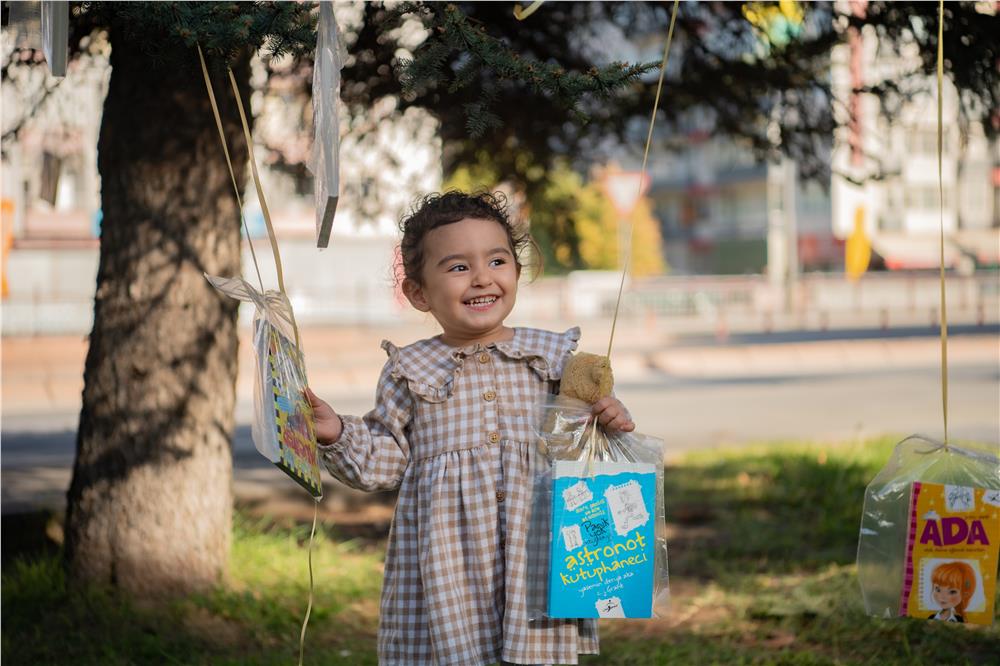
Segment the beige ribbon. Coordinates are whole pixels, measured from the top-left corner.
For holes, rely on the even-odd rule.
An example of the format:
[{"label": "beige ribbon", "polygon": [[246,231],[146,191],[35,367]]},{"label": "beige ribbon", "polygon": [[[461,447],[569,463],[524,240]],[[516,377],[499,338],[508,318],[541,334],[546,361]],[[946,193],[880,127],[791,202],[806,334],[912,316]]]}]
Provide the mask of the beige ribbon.
[{"label": "beige ribbon", "polygon": [[300,633],[300,640],[298,666],[302,666],[304,654],[304,644],[307,626],[311,615],[311,610],[313,605],[314,589],[314,574],[312,561],[314,540],[318,517],[319,498],[314,498],[314,513],[309,541],[308,552],[309,588],[307,609],[303,621]]},{"label": "beige ribbon", "polygon": [[543,4],[544,0],[537,0],[526,8],[522,8],[521,4],[515,4],[513,14],[517,20],[522,21],[526,19],[530,16]]},{"label": "beige ribbon", "polygon": [[[228,74],[236,101],[248,149],[251,169],[254,182],[265,223],[275,264],[279,290],[287,300],[287,292],[284,285],[282,265],[276,237],[260,180],[255,158],[253,141],[242,101],[233,72],[228,68]],[[227,163],[235,190],[242,219],[242,204],[229,153],[222,124],[204,57],[199,44],[198,52],[205,81]],[[289,307],[296,348],[301,349],[299,332],[293,312]],[[260,281],[260,272],[252,242],[247,231],[252,258]],[[247,223],[243,218],[244,229]],[[261,280],[261,289],[263,292],[263,284]]]},{"label": "beige ribbon", "polygon": [[210,80],[208,71],[200,45],[197,47],[206,87],[224,152],[238,204],[241,221],[246,232],[253,262],[256,270],[262,294],[264,292],[264,288],[253,245],[249,240],[250,236],[248,227],[243,212],[243,205],[239,188],[236,181],[232,164],[222,126],[221,119],[213,89]]},{"label": "beige ribbon", "polygon": [[939,238],[940,252],[940,270],[941,367],[942,408],[944,429],[944,448],[948,448],[948,382],[947,359],[947,325],[944,250],[944,207],[942,170],[943,154],[942,101],[943,83],[943,0],[939,0],[939,18],[937,50],[937,143],[940,219],[940,234]]},{"label": "beige ribbon", "polygon": [[[643,182],[652,138],[656,115],[660,98],[665,71],[669,60],[669,51],[672,39],[679,0],[674,0],[667,38],[661,62],[659,77],[645,145],[638,189],[637,201],[641,195]],[[631,258],[631,248],[634,229],[634,220],[629,226],[626,248],[621,278],[615,306],[608,347],[607,357],[609,361],[621,302],[624,284]]]}]

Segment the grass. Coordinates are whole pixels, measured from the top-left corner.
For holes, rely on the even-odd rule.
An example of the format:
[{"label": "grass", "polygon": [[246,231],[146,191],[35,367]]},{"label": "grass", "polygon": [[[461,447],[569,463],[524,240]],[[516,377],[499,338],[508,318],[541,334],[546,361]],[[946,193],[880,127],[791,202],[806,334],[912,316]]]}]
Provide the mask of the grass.
[{"label": "grass", "polygon": [[[288,664],[297,662],[299,633],[308,595],[308,564],[306,548],[310,526],[284,526],[281,521],[236,515],[229,580],[210,593],[153,606],[131,602],[102,589],[90,588],[69,592],[57,552],[15,559],[4,566],[2,588],[3,622],[2,657],[6,664],[233,664]],[[377,544],[348,541],[336,542],[318,531],[314,547],[315,599],[307,637],[306,664],[376,664],[374,646],[383,549]]]},{"label": "grass", "polygon": [[[580,658],[583,665],[724,664],[981,664],[994,662],[1000,652],[1000,629],[957,626],[913,620],[876,620],[864,616],[853,563],[864,487],[888,457],[895,439],[850,444],[776,443],[735,451],[698,454],[668,467],[665,474],[672,603],[669,613],[655,620],[607,621],[602,625],[602,655]],[[56,551],[34,549],[4,561],[2,588],[2,657],[10,664],[290,664],[297,660],[299,627],[307,595],[306,526],[239,513],[235,522],[230,579],[212,592],[157,606],[139,605],[99,589],[68,592]],[[319,533],[314,553],[315,603],[307,637],[307,664],[373,664],[383,542],[348,540]]]}]

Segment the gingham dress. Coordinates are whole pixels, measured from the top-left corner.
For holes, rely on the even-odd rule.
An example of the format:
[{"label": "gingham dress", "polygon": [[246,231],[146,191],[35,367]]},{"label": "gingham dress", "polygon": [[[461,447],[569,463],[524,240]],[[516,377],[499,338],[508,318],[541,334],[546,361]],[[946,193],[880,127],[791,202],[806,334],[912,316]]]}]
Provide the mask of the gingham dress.
[{"label": "gingham dress", "polygon": [[599,652],[596,620],[529,619],[529,611],[542,606],[534,596],[542,560],[534,544],[529,555],[528,524],[539,512],[532,513],[535,475],[547,463],[537,450],[532,421],[539,401],[560,379],[562,367],[580,337],[578,327],[561,334],[519,327],[511,341],[453,349],[436,337],[399,348],[384,340],[382,346],[390,355],[379,380],[376,408],[363,417],[343,416],[344,432],[335,444],[320,447],[323,463],[335,477],[355,488],[369,490],[400,489],[388,545],[380,609],[378,651],[380,664],[477,666],[503,661],[521,664],[576,664],[579,655]]}]

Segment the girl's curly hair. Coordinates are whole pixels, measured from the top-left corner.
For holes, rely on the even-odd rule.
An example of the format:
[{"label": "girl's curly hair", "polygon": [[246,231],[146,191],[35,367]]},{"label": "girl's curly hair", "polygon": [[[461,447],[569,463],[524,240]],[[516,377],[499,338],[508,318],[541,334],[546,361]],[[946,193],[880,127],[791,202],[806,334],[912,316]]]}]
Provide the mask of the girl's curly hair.
[{"label": "girl's curly hair", "polygon": [[436,228],[470,218],[492,220],[501,225],[506,233],[518,269],[522,269],[524,256],[528,248],[534,248],[534,256],[540,259],[541,254],[537,244],[527,231],[511,222],[507,210],[507,198],[502,192],[479,191],[472,193],[451,190],[443,193],[432,193],[421,198],[413,207],[410,214],[402,219],[399,226],[402,233],[400,248],[401,260],[404,276],[418,284],[422,284],[421,274],[425,257],[423,241],[428,232]]}]

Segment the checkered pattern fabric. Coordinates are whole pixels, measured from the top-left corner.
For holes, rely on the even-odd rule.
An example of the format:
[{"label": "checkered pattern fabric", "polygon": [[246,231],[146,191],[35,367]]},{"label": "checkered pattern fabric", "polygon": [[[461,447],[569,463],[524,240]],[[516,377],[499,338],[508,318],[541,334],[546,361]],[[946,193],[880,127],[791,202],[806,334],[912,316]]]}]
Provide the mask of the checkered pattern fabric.
[{"label": "checkered pattern fabric", "polygon": [[344,433],[335,444],[320,447],[323,464],[337,478],[351,486],[365,490],[400,488],[388,546],[381,602],[378,646],[379,664],[472,666],[502,661],[519,664],[577,664],[578,655],[598,652],[597,624],[594,620],[529,619],[529,557],[528,526],[532,516],[535,475],[548,464],[538,452],[532,425],[541,397],[558,382],[566,359],[579,340],[578,327],[561,334],[519,327],[511,341],[453,349],[435,337],[401,348],[382,342],[389,358],[379,380],[376,408],[362,418],[344,415]]}]

